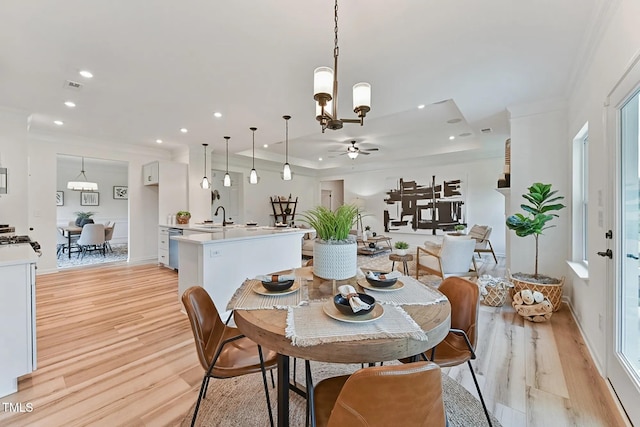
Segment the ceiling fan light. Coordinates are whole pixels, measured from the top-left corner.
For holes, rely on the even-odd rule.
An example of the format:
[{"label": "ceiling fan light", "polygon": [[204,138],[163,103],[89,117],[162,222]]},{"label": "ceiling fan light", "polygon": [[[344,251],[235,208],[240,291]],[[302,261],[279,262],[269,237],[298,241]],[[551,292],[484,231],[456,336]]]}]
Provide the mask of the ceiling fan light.
[{"label": "ceiling fan light", "polygon": [[231,185],[231,178],[228,172],[224,174],[223,185],[225,187],[230,187]]},{"label": "ceiling fan light", "polygon": [[353,159],[357,158],[359,153],[356,151],[348,151],[347,155],[348,155],[349,158]]},{"label": "ceiling fan light", "polygon": [[292,176],[291,169],[289,163],[285,163],[283,168],[283,172],[282,179],[286,181],[292,180]]},{"label": "ceiling fan light", "polygon": [[353,108],[356,112],[364,107],[370,110],[371,102],[371,85],[365,82],[361,82],[353,85]]}]

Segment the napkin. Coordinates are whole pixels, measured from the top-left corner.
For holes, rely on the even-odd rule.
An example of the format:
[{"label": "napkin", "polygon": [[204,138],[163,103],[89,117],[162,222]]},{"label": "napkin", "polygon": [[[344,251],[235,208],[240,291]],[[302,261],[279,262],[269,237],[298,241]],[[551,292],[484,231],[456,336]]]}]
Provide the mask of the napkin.
[{"label": "napkin", "polygon": [[255,280],[258,280],[268,282],[281,282],[291,280],[295,280],[295,275],[293,274],[279,275],[276,274],[272,275],[260,275],[256,276]]},{"label": "napkin", "polygon": [[403,274],[398,271],[393,271],[389,273],[383,274],[379,274],[377,275],[371,271],[367,271],[367,276],[369,279],[378,280],[387,280],[396,279],[402,276],[402,275]]},{"label": "napkin", "polygon": [[361,310],[367,310],[372,307],[360,299],[354,287],[350,285],[343,285],[339,287],[338,286],[338,290],[344,298],[348,299],[350,305],[354,313],[356,313]]}]

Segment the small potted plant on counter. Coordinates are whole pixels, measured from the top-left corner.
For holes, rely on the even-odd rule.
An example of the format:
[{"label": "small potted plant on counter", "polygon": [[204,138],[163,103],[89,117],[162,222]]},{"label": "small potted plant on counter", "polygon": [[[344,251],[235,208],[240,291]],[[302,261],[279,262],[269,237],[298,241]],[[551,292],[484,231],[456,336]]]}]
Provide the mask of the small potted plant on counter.
[{"label": "small potted plant on counter", "polygon": [[394,244],[394,246],[396,250],[396,254],[401,256],[405,256],[409,247],[408,243],[403,241],[399,241]]},{"label": "small potted plant on counter", "polygon": [[191,217],[191,216],[190,212],[186,211],[178,211],[176,214],[176,222],[179,224],[188,224]]}]

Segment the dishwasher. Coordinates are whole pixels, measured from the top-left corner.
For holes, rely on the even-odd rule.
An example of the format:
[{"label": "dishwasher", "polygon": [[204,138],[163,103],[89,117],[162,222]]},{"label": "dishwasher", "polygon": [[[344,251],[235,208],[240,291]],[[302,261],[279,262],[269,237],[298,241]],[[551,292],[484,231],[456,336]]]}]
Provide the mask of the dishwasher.
[{"label": "dishwasher", "polygon": [[177,271],[179,263],[179,248],[178,241],[170,238],[173,236],[183,236],[183,230],[176,228],[168,228],[169,248],[169,267]]}]

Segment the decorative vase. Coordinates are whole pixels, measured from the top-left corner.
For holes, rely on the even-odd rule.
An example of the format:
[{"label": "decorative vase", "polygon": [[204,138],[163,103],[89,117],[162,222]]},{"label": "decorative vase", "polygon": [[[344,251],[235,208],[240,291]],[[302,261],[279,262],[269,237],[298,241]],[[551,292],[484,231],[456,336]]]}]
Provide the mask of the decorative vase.
[{"label": "decorative vase", "polygon": [[368,240],[368,230],[367,232],[366,230],[362,232],[362,241],[365,242]]},{"label": "decorative vase", "polygon": [[188,224],[189,222],[190,216],[178,215],[176,217],[176,222],[179,224]]},{"label": "decorative vase", "polygon": [[396,254],[400,256],[405,256],[407,251],[406,249],[396,249]]},{"label": "decorative vase", "polygon": [[313,260],[313,273],[317,276],[326,279],[344,280],[355,276],[357,269],[357,243],[352,240],[337,242],[328,242],[317,238],[314,243]]}]

